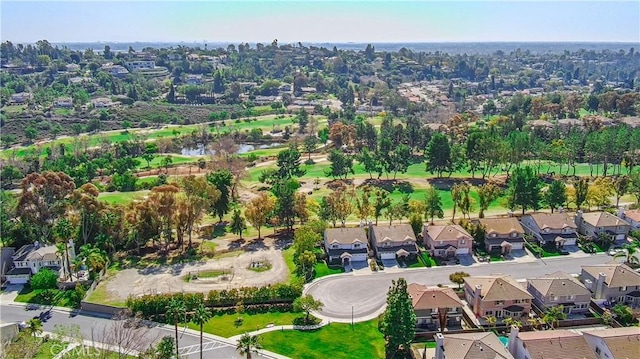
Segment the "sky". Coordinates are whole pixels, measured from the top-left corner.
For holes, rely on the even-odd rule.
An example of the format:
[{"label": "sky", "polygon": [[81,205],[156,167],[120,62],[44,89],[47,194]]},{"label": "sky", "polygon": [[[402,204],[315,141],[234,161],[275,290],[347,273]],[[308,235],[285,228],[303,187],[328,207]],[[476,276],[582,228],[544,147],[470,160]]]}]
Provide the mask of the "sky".
[{"label": "sky", "polygon": [[445,42],[626,42],[640,43],[640,0],[618,1],[549,1],[545,0],[531,1],[512,0],[442,1],[357,1],[144,1],[14,1],[0,0],[0,40],[21,43],[32,43],[43,38],[53,43],[70,42],[181,42],[270,42],[276,38],[281,42]]}]

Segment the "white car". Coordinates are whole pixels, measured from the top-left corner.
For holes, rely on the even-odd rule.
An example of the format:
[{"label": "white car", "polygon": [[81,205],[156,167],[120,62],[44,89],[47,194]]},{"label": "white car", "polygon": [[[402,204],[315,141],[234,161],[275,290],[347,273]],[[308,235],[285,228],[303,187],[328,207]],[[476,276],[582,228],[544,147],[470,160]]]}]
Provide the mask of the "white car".
[{"label": "white car", "polygon": [[621,252],[623,252],[626,250],[619,248],[614,248],[616,249],[612,249],[607,253],[612,256],[613,256]]}]

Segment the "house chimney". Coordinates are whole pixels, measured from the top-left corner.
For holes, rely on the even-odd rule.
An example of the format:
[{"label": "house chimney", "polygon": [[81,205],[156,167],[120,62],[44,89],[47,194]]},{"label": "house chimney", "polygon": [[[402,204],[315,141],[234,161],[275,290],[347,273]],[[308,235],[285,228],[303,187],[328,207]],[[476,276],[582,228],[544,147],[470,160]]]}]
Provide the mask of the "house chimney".
[{"label": "house chimney", "polygon": [[39,241],[35,240],[37,241],[34,241],[34,245],[33,243],[35,249],[37,249],[41,246],[39,246]]},{"label": "house chimney", "polygon": [[516,343],[519,332],[519,328],[513,325],[512,325],[510,331],[508,341],[508,350],[515,358],[516,354]]},{"label": "house chimney", "polygon": [[440,333],[436,333],[435,337],[436,341],[436,348],[435,359],[445,359],[444,346],[444,336]]},{"label": "house chimney", "polygon": [[579,233],[584,233],[582,232],[583,228],[582,226],[583,216],[583,212],[580,210],[579,209],[576,213],[575,219],[575,223],[577,227]]},{"label": "house chimney", "polygon": [[473,311],[475,315],[479,315],[480,311],[481,293],[482,286],[480,285],[476,285],[474,289],[474,293],[473,294],[474,296],[472,305],[473,307]]},{"label": "house chimney", "polygon": [[606,274],[605,274],[601,272],[598,274],[598,278],[596,283],[595,298],[596,299],[606,299],[604,295],[604,289],[606,277]]},{"label": "house chimney", "polygon": [[617,216],[622,219],[627,219],[624,217],[626,217],[624,213],[624,209],[622,206],[618,208],[617,212]]}]

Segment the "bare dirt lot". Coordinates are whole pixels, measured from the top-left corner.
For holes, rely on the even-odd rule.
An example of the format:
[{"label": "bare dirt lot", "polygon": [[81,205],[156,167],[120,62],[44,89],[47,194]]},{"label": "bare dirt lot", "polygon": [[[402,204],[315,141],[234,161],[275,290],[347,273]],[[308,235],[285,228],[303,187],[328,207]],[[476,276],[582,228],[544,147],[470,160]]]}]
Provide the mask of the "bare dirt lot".
[{"label": "bare dirt lot", "polygon": [[[261,286],[286,281],[289,275],[288,269],[283,259],[281,251],[272,247],[273,244],[266,241],[250,242],[241,254],[225,256],[204,261],[147,267],[142,269],[132,268],[121,271],[99,285],[106,285],[106,290],[110,300],[124,300],[131,295],[135,296],[152,293],[191,292],[207,292],[211,290],[226,289],[247,286]],[[223,270],[229,274],[212,278],[202,278],[188,282],[184,279],[190,274],[197,275],[200,271]],[[268,262],[272,268],[262,272],[256,272],[249,269],[252,262]]]}]

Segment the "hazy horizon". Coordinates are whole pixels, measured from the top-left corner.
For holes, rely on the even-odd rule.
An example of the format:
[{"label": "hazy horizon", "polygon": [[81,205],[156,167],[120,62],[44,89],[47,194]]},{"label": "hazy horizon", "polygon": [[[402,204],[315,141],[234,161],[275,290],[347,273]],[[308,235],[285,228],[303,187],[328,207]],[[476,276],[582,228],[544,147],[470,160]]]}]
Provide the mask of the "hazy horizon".
[{"label": "hazy horizon", "polygon": [[55,43],[121,43],[142,42],[165,43],[269,43],[275,38],[281,43],[333,43],[337,44],[360,43],[541,43],[640,43],[640,1],[634,1],[490,1],[486,0],[470,1],[306,1],[196,1],[188,2],[139,0],[110,2],[94,1],[4,1],[0,3],[2,41],[9,40],[16,43],[33,43],[42,39]]}]

